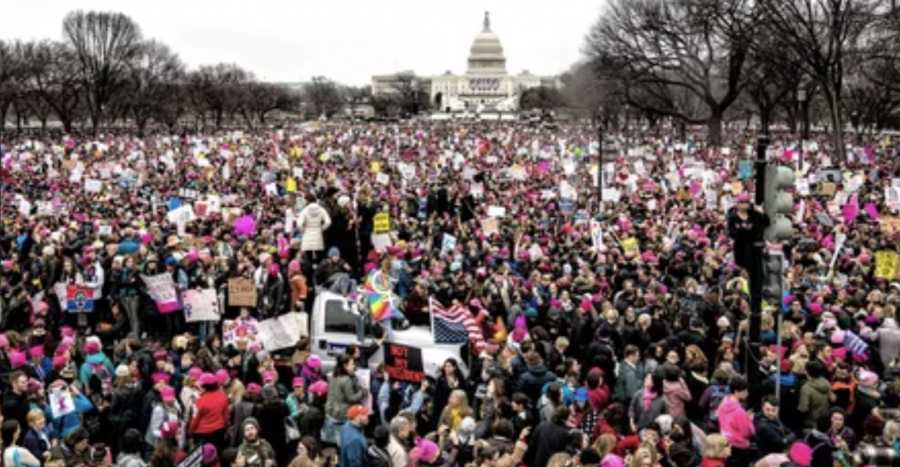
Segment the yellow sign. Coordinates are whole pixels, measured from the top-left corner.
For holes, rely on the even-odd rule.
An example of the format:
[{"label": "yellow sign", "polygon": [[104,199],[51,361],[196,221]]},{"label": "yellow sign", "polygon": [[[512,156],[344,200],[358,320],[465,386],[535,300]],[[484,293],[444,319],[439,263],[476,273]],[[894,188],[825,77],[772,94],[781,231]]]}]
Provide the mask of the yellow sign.
[{"label": "yellow sign", "polygon": [[898,265],[900,265],[900,256],[897,252],[891,251],[880,251],[875,253],[876,265],[875,277],[881,279],[890,280],[897,277],[897,273]]},{"label": "yellow sign", "polygon": [[286,188],[287,192],[291,192],[292,193],[296,191],[297,189],[297,183],[295,179],[293,178],[288,178],[286,182]]},{"label": "yellow sign", "polygon": [[629,253],[633,253],[638,254],[640,252],[637,240],[634,238],[630,238],[622,240],[621,244],[624,252]]},{"label": "yellow sign", "polygon": [[375,215],[373,220],[374,228],[374,233],[379,234],[387,233],[391,231],[390,218],[389,213],[381,213]]},{"label": "yellow sign", "polygon": [[376,161],[372,161],[371,164],[371,172],[376,174],[380,172],[380,162]]}]

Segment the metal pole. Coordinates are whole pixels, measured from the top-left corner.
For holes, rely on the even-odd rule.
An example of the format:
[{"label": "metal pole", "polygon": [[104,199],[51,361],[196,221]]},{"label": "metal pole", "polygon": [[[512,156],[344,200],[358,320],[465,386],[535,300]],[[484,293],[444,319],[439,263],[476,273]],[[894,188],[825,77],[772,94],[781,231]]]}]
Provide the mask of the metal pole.
[{"label": "metal pole", "polygon": [[[748,345],[747,347],[748,357],[747,373],[748,381],[754,382],[759,380],[758,352],[761,336],[762,295],[764,274],[763,269],[764,238],[754,239],[752,247],[753,251],[750,273],[750,311]],[[766,151],[769,138],[765,135],[760,135],[757,142],[756,179],[756,190],[755,199],[757,205],[763,205],[765,198]]]},{"label": "metal pole", "polygon": [[777,353],[776,372],[776,387],[775,396],[780,402],[781,378],[781,361],[782,333],[781,331],[783,323],[783,314],[779,312],[777,315],[777,338],[776,349]]},{"label": "metal pole", "polygon": [[597,176],[598,184],[597,188],[598,210],[602,216],[602,204],[603,200],[602,193],[603,148],[603,142],[604,136],[602,123],[598,114],[598,123],[597,127],[598,137],[598,171]]}]

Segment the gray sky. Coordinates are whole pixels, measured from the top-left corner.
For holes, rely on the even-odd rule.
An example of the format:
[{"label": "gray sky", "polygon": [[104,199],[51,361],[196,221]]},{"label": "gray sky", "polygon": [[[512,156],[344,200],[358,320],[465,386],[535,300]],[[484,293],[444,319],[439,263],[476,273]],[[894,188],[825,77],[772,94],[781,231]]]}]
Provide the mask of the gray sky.
[{"label": "gray sky", "polygon": [[322,1],[220,0],[163,0],[145,1],[83,0],[53,0],[23,1],[2,0],[3,26],[0,31],[1,39],[62,38],[62,20],[71,9],[120,11],[129,15],[140,25],[145,36],[159,39],[174,49],[189,66],[222,62],[238,63],[264,80],[286,82],[302,81],[317,75],[323,75],[347,84],[368,84],[372,75],[411,69],[422,75],[440,74],[447,70],[464,73],[469,47],[481,28],[484,10],[490,10],[493,30],[500,38],[506,54],[508,72],[516,74],[526,69],[537,74],[558,74],[580,58],[584,36],[599,14],[604,0],[561,0],[555,1],[517,0],[326,0]]}]

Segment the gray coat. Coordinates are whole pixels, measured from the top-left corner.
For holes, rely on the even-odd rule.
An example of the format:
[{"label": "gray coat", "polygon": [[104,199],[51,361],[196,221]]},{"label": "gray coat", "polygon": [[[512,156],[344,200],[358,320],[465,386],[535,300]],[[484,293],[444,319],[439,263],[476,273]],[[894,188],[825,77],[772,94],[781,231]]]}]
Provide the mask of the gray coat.
[{"label": "gray coat", "polygon": [[900,355],[900,329],[895,319],[888,317],[876,331],[876,335],[878,343],[878,348],[881,359],[885,366],[889,364]]},{"label": "gray coat", "polygon": [[616,399],[624,404],[628,404],[635,393],[643,387],[645,374],[643,363],[638,362],[634,367],[624,360],[619,362],[618,367],[618,374],[616,382],[615,393]]},{"label": "gray coat", "polygon": [[668,413],[665,399],[661,393],[652,401],[648,409],[644,410],[643,399],[643,387],[634,393],[629,408],[629,419],[633,421],[637,431],[641,430],[657,419],[661,415]]},{"label": "gray coat", "polygon": [[326,415],[340,422],[345,422],[347,419],[347,411],[352,405],[359,404],[363,404],[369,395],[369,391],[358,383],[355,375],[344,375],[336,377],[329,376],[329,388],[325,410]]}]

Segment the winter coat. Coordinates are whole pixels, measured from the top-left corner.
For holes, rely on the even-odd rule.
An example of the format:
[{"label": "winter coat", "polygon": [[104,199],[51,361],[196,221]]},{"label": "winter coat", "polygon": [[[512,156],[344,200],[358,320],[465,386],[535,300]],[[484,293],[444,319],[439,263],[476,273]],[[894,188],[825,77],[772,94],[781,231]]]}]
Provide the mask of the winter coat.
[{"label": "winter coat", "polygon": [[532,435],[532,444],[526,456],[526,465],[541,466],[546,466],[551,456],[556,453],[564,451],[569,443],[569,436],[570,428],[554,421],[549,421],[539,425]]},{"label": "winter coat", "polygon": [[44,408],[44,412],[47,425],[52,431],[56,438],[63,439],[71,433],[82,426],[82,415],[90,411],[95,407],[83,393],[79,393],[73,396],[74,411],[67,414],[57,419],[53,417],[52,409],[49,405]]},{"label": "winter coat", "polygon": [[302,251],[321,251],[325,249],[323,232],[331,226],[331,219],[326,210],[316,203],[311,203],[302,210],[297,219],[296,224],[303,234],[302,245]]},{"label": "winter coat", "polygon": [[360,385],[355,376],[347,375],[335,377],[330,377],[326,406],[326,415],[340,422],[347,421],[347,411],[353,405],[358,404],[362,404],[369,395],[369,391]]},{"label": "winter coat", "polygon": [[881,361],[887,364],[891,362],[900,355],[900,328],[894,318],[886,318],[879,328],[876,331],[875,337],[878,343],[878,348]]},{"label": "winter coat", "polygon": [[542,388],[548,383],[556,381],[556,376],[553,372],[549,371],[543,363],[533,365],[529,365],[528,370],[520,377],[517,390],[525,394],[531,401],[537,401],[541,396]]},{"label": "winter coat", "polygon": [[194,436],[198,435],[215,433],[226,428],[228,423],[230,408],[227,396],[220,390],[203,393],[197,401],[194,407],[194,414],[190,421],[190,434]]},{"label": "winter coat", "polygon": [[830,404],[829,396],[831,389],[830,383],[824,378],[820,377],[815,379],[810,380],[801,387],[799,400],[798,411],[805,416],[804,423],[807,428],[815,428],[819,419],[828,415]]},{"label": "winter coat", "polygon": [[671,382],[667,380],[664,384],[663,394],[668,408],[668,414],[675,418],[685,415],[685,403],[691,401],[692,397],[686,385],[683,381]]},{"label": "winter coat", "polygon": [[634,366],[623,360],[618,364],[618,377],[616,383],[615,395],[617,400],[625,404],[630,403],[632,397],[636,392],[642,388],[644,377],[644,368],[642,363],[639,363]]},{"label": "winter coat", "polygon": [[757,415],[755,423],[757,445],[761,456],[764,456],[775,453],[783,453],[796,439],[796,435],[779,420],[772,420],[762,415]]},{"label": "winter coat", "polygon": [[633,395],[629,409],[629,419],[633,421],[635,428],[639,431],[657,419],[661,415],[668,413],[665,397],[657,395],[646,410],[644,407],[644,389],[640,389]]},{"label": "winter coat", "polygon": [[719,424],[722,435],[726,438],[731,446],[741,449],[747,449],[750,445],[750,441],[756,432],[755,427],[749,418],[747,413],[736,399],[730,396],[726,396],[722,402],[718,409]]},{"label": "winter coat", "polygon": [[139,413],[143,397],[142,389],[139,383],[132,384],[119,387],[113,389],[112,400],[109,413],[110,421],[116,424],[114,428],[117,433],[123,433],[129,428],[139,428]]}]

